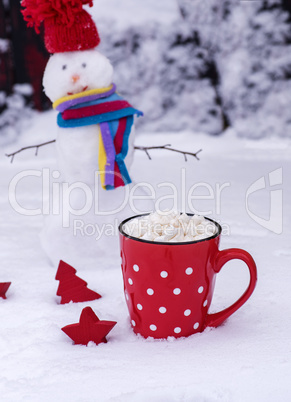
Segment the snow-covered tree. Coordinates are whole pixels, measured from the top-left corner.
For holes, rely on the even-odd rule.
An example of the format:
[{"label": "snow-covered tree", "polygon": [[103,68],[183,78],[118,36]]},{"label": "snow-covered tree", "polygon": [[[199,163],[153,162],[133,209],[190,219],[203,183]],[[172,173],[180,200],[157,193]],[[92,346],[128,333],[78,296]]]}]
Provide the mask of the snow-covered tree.
[{"label": "snow-covered tree", "polygon": [[[234,53],[228,53],[227,64],[220,63],[223,80],[222,91],[224,95],[225,103],[231,117],[232,123],[239,135],[257,137],[273,135],[286,136],[291,136],[291,122],[290,118],[291,96],[291,37],[290,22],[288,22],[288,14],[281,9],[280,1],[269,0],[262,2],[242,3],[238,11],[244,16],[246,28],[242,32],[242,47]],[[233,64],[238,66],[234,78],[238,78],[237,87],[230,87],[227,83],[232,81],[233,72],[229,68]]]},{"label": "snow-covered tree", "polygon": [[143,130],[166,130],[175,131],[181,129],[189,129],[217,134],[223,130],[221,110],[216,101],[216,93],[209,76],[209,70],[213,68],[207,52],[200,44],[200,39],[196,29],[187,25],[177,10],[174,23],[160,25],[154,22],[148,25],[114,27],[116,29],[108,31],[108,21],[99,21],[98,26],[102,36],[102,42],[103,52],[108,55],[115,68],[115,80],[121,93],[127,97],[145,113],[145,117],[137,123],[143,125]]},{"label": "snow-covered tree", "polygon": [[290,125],[289,112],[291,105],[290,95],[291,61],[290,45],[291,41],[291,25],[290,16],[286,10],[291,8],[289,0],[265,0],[251,1],[229,0],[177,0],[177,15],[174,23],[164,24],[138,25],[128,24],[109,32],[107,26],[113,26],[105,20],[101,28],[106,49],[116,68],[116,79],[122,91],[145,111],[145,118],[138,123],[144,124],[144,129],[164,129],[177,130],[183,128],[205,131],[214,134],[222,132],[226,127],[233,127],[239,135],[256,138],[269,135],[290,136]]},{"label": "snow-covered tree", "polygon": [[212,0],[196,0],[194,4],[191,0],[179,0],[181,13],[189,25],[196,26],[203,45],[208,51],[218,74],[217,85],[216,89],[223,113],[230,125],[241,135],[255,138],[269,135],[290,136],[291,79],[291,34],[289,16],[283,9],[281,0],[273,0],[246,2],[237,0],[223,0],[219,2]]}]

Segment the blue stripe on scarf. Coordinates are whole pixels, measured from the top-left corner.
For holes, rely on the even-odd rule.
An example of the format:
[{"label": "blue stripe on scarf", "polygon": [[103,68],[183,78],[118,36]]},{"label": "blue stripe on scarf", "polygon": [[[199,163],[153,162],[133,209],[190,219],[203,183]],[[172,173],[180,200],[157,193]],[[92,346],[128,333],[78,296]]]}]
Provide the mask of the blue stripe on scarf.
[{"label": "blue stripe on scarf", "polygon": [[113,120],[118,120],[124,117],[131,116],[135,114],[142,117],[143,113],[131,107],[112,112],[106,113],[99,115],[91,116],[83,118],[66,120],[63,119],[61,113],[58,114],[57,119],[57,123],[60,127],[67,128],[79,127],[102,123],[103,122],[109,122]]},{"label": "blue stripe on scarf", "polygon": [[127,122],[126,127],[123,138],[123,144],[121,152],[117,155],[116,155],[115,159],[118,165],[121,174],[125,184],[129,184],[132,182],[125,164],[124,160],[127,155],[128,151],[128,142],[134,120],[133,116],[129,116],[128,118],[127,116]]},{"label": "blue stripe on scarf", "polygon": [[116,135],[119,124],[119,121],[118,120],[114,120],[109,123],[111,129],[112,135],[113,141],[115,137],[115,135]]}]

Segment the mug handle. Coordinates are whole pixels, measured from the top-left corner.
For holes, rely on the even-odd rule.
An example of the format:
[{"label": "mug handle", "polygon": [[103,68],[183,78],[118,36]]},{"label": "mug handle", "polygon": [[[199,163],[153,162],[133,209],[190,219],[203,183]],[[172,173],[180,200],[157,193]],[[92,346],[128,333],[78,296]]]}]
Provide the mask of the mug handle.
[{"label": "mug handle", "polygon": [[227,308],[217,313],[206,315],[205,327],[217,327],[222,324],[225,320],[242,306],[249,298],[253,292],[255,288],[257,280],[257,272],[256,265],[251,255],[247,252],[241,249],[232,248],[234,249],[229,249],[218,252],[215,263],[214,270],[217,273],[219,273],[223,266],[229,261],[233,259],[238,259],[244,261],[247,265],[249,269],[250,275],[250,281],[249,285],[247,289],[241,297],[233,304]]}]

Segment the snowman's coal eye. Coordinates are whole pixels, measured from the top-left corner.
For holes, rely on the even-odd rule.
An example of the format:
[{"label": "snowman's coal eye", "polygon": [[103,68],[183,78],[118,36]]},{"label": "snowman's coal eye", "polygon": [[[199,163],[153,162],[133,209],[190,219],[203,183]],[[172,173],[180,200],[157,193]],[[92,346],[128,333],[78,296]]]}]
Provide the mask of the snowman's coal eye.
[{"label": "snowman's coal eye", "polygon": [[82,66],[84,68],[86,68],[87,65],[85,64],[87,63],[83,63]]},{"label": "snowman's coal eye", "polygon": [[67,66],[68,65],[63,65],[62,68],[62,70],[66,70]]}]

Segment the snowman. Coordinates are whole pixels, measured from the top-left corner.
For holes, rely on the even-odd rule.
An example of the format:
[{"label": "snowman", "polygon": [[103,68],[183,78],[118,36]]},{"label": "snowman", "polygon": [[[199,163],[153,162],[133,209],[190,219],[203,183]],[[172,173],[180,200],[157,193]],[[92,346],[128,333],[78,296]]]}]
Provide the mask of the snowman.
[{"label": "snowman", "polygon": [[[133,162],[134,146],[134,117],[143,115],[117,93],[113,78],[113,68],[109,60],[97,50],[100,40],[97,29],[89,13],[82,8],[84,4],[92,5],[92,0],[22,0],[23,14],[29,26],[38,27],[43,21],[45,30],[45,45],[51,55],[45,70],[43,80],[44,91],[53,103],[53,108],[59,112],[57,118],[57,138],[56,142],[59,179],[66,184],[67,194],[63,194],[58,213],[51,213],[46,217],[41,235],[42,245],[52,263],[56,265],[60,259],[76,266],[85,262],[89,265],[102,264],[102,257],[118,255],[118,244],[117,225],[122,219],[134,215],[136,211],[145,212],[152,210],[152,204],[147,201],[134,206],[134,210],[128,201],[130,190],[133,186],[130,168]],[[144,191],[139,187],[139,195],[145,195]]]}]

